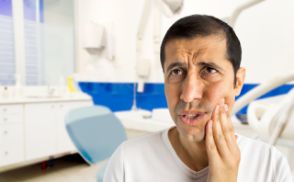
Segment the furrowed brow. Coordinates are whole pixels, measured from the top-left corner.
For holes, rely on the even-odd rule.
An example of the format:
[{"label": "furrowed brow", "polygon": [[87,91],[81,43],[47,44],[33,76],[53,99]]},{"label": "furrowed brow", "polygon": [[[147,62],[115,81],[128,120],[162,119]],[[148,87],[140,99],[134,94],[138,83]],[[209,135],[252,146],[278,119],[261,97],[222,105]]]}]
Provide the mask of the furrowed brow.
[{"label": "furrowed brow", "polygon": [[217,69],[221,71],[223,71],[223,68],[222,67],[218,65],[213,62],[209,61],[205,61],[197,63],[199,66],[203,67],[207,66],[205,67],[212,67]]},{"label": "furrowed brow", "polygon": [[185,67],[185,64],[180,62],[176,62],[172,63],[168,66],[166,71],[168,71],[174,68],[175,67]]}]

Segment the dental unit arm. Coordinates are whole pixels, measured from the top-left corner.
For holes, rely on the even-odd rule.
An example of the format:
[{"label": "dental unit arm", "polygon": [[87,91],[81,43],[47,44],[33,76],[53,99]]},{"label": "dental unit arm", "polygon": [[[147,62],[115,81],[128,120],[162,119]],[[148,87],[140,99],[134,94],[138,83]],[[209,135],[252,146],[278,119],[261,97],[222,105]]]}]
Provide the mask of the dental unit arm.
[{"label": "dental unit arm", "polygon": [[[278,139],[286,132],[285,129],[291,125],[292,126],[294,121],[290,121],[294,119],[294,89],[291,90],[286,94],[282,97],[278,97],[279,101],[275,101],[275,105],[266,104],[268,105],[258,103],[252,102],[256,99],[275,88],[294,80],[294,72],[289,74],[276,76],[269,80],[261,84],[247,93],[242,97],[237,100],[233,109],[233,114],[236,114],[240,109],[249,104],[247,115],[248,115],[248,122],[251,127],[257,131],[262,135],[267,135],[269,139],[268,143],[272,145],[276,144]],[[287,129],[288,139],[292,137],[290,130],[291,129]],[[294,147],[294,143],[284,142],[288,146]],[[256,116],[259,114],[261,116]]]},{"label": "dental unit arm", "polygon": [[235,114],[241,109],[245,106],[259,97],[263,95],[271,90],[275,88],[291,81],[294,80],[294,73],[290,73],[292,74],[282,75],[276,76],[269,80],[261,84],[257,87],[252,90],[237,100],[234,106],[233,110],[233,114]]},{"label": "dental unit arm", "polygon": [[154,26],[153,35],[154,51],[155,57],[159,57],[159,52],[161,40],[161,13],[168,17],[172,17],[175,14],[179,13],[182,8],[184,0],[145,0],[142,13],[139,21],[139,25],[137,33],[136,46],[136,73],[138,81],[138,89],[137,87],[138,92],[143,92],[144,88],[144,83],[150,75],[151,66],[151,62],[150,58],[143,58],[143,40],[146,33],[146,28],[150,20],[151,12],[153,11]]},{"label": "dental unit arm", "polygon": [[229,17],[223,18],[223,20],[231,26],[234,27],[237,20],[240,15],[244,10],[249,9],[249,8],[254,6],[266,0],[252,0],[254,1],[250,1],[243,4],[237,7]]},{"label": "dental unit arm", "polygon": [[291,116],[294,116],[294,89],[293,89],[289,91],[289,92],[283,99],[279,105],[277,111],[272,119],[273,123],[276,119],[276,126],[275,126],[271,136],[270,137],[269,142],[271,145],[275,145],[279,137],[281,136],[285,129],[288,125],[289,122],[294,122],[294,121],[291,121]]}]

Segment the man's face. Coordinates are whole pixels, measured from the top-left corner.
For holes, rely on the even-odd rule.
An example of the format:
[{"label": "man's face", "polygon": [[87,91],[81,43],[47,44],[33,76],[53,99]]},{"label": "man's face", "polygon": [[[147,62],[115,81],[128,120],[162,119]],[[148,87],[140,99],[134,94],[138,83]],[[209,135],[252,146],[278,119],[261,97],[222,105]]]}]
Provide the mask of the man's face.
[{"label": "man's face", "polygon": [[198,37],[191,39],[175,39],[167,42],[165,49],[164,78],[165,78],[165,93],[168,105],[169,111],[177,127],[177,129],[181,137],[185,137],[189,140],[199,142],[204,141],[205,135],[205,127],[208,121],[210,120],[215,107],[223,101],[228,105],[230,114],[234,103],[234,99],[239,93],[243,84],[244,76],[245,72],[242,68],[237,71],[236,78],[237,84],[234,86],[234,73],[232,65],[226,57],[226,39],[220,35],[209,35],[211,36]]}]

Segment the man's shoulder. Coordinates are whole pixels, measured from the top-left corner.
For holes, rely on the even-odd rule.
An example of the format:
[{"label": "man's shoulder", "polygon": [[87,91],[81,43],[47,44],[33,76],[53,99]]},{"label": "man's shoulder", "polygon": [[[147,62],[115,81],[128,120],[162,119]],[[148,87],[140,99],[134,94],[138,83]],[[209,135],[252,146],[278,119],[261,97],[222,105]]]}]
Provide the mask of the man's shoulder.
[{"label": "man's shoulder", "polygon": [[283,155],[276,147],[269,144],[257,138],[256,139],[247,137],[246,136],[238,135],[238,144],[240,148],[241,152],[241,153],[251,155],[253,154],[257,156],[259,155],[265,157],[271,157],[278,158],[283,156]]},{"label": "man's shoulder", "polygon": [[291,172],[290,172],[286,157],[274,146],[268,144],[258,139],[249,138],[244,136],[238,136],[238,144],[240,148],[241,154],[241,159],[239,169],[238,178],[242,181],[241,179],[248,181],[256,181],[256,179],[260,179],[257,181],[283,181],[279,179],[291,179]]},{"label": "man's shoulder", "polygon": [[252,138],[245,136],[237,134],[238,138],[238,140],[237,138],[238,144],[241,150],[244,149],[242,150],[249,148],[253,148],[261,150],[269,150],[271,149],[271,145],[268,144],[261,140],[257,138]]},{"label": "man's shoulder", "polygon": [[152,133],[137,137],[129,139],[123,143],[124,150],[138,150],[149,149],[153,147],[157,147],[163,145],[163,136],[167,130],[162,130],[164,131],[160,131],[153,133]]}]

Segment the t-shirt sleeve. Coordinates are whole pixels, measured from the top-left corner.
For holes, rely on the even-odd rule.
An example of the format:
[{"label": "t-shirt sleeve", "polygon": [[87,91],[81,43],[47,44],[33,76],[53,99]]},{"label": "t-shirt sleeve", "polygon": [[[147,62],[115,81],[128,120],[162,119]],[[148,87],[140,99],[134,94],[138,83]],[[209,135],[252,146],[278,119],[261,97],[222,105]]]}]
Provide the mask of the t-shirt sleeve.
[{"label": "t-shirt sleeve", "polygon": [[275,148],[276,158],[275,173],[275,177],[274,175],[275,180],[273,181],[278,182],[293,182],[293,179],[291,170],[289,166],[287,158],[280,152],[276,149]]},{"label": "t-shirt sleeve", "polygon": [[109,160],[106,167],[104,175],[103,182],[124,182],[124,172],[123,155],[123,147],[124,143],[118,147]]}]

